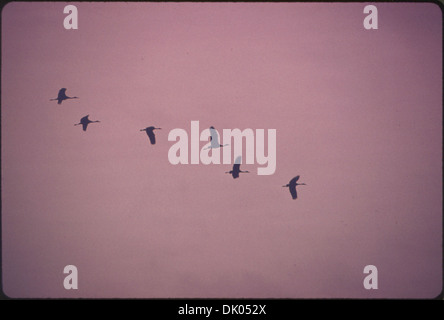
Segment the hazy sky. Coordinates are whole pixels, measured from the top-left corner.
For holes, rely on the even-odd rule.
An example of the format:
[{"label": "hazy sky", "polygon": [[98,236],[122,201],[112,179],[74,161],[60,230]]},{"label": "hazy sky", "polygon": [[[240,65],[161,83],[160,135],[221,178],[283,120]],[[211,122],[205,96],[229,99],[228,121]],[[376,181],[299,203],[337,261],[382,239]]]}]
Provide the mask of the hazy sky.
[{"label": "hazy sky", "polygon": [[[440,7],[430,3],[377,3],[379,29],[367,31],[363,25],[365,3],[73,3],[78,9],[78,30],[63,29],[65,2],[8,3],[2,12],[1,138],[3,291],[10,297],[269,298],[433,298],[442,291],[442,25]],[[190,133],[191,121],[199,121],[201,131],[213,125],[216,129],[276,129],[276,172],[272,175],[256,175],[258,164],[243,164],[240,168],[252,172],[235,179],[225,173],[231,165],[171,165],[167,153],[174,142],[168,141],[168,132],[179,127]],[[63,269],[67,264],[78,267],[79,290],[65,290]],[[378,290],[366,290],[363,285],[365,265],[375,265],[378,270]],[[298,174],[306,185],[298,187],[298,200],[293,200],[283,185]],[[151,146],[145,133],[138,130],[152,125],[163,128],[156,132],[157,143]],[[63,86],[77,100],[50,101]],[[95,121],[86,132],[74,124],[87,114]]]}]

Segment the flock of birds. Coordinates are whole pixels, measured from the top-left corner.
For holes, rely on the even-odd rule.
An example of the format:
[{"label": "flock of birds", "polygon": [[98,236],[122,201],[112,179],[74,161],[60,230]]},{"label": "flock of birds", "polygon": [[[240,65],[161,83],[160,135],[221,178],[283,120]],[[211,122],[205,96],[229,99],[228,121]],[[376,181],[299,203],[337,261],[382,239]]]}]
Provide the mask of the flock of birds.
[{"label": "flock of birds", "polygon": [[[212,125],[210,128],[210,145],[205,149],[214,148],[219,148],[229,145],[227,144],[223,145],[219,143],[218,136],[216,129]],[[281,187],[288,187],[293,200],[294,199],[297,199],[297,194],[296,187],[299,185],[307,185],[304,183],[297,183],[300,177],[299,175],[291,179],[289,183]],[[249,171],[244,171],[240,170],[241,156],[238,156],[235,161],[235,162],[231,171],[226,172],[227,174],[231,174],[234,179],[239,178],[239,173],[249,173]],[[50,101],[57,100],[57,103],[60,104],[65,100],[72,99],[78,99],[78,97],[70,97],[66,95],[66,87],[59,90],[57,98],[50,99]],[[148,137],[149,137],[150,143],[154,145],[156,141],[154,130],[159,130],[162,128],[157,128],[153,126],[150,126],[140,130],[141,131],[145,131]],[[101,122],[97,120],[93,121],[89,119],[89,115],[86,115],[79,120],[81,121],[73,126],[82,125],[83,131],[86,131],[89,124],[92,123],[96,123]]]}]

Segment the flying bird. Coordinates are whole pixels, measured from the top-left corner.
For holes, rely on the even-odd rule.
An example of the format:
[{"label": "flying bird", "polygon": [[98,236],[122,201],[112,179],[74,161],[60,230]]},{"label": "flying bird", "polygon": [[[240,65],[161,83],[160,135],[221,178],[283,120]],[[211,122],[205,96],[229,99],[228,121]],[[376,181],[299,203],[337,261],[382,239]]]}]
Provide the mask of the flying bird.
[{"label": "flying bird", "polygon": [[290,182],[286,185],[281,187],[289,187],[289,190],[291,194],[293,199],[297,199],[297,195],[296,186],[299,185],[307,185],[304,183],[297,183],[298,179],[299,181],[300,176],[299,175],[290,180]]},{"label": "flying bird", "polygon": [[227,144],[223,145],[219,143],[219,141],[218,134],[216,130],[212,125],[210,128],[210,146],[204,149],[214,148],[218,148],[223,147],[229,145]]},{"label": "flying bird", "polygon": [[241,156],[238,156],[236,159],[232,170],[224,173],[228,173],[232,175],[233,179],[235,179],[239,177],[239,173],[249,173],[249,171],[244,171],[240,170],[241,158]]},{"label": "flying bird", "polygon": [[147,134],[152,145],[154,145],[156,142],[154,131],[155,130],[160,129],[162,128],[155,128],[154,126],[150,126],[144,129],[139,130],[142,131],[146,131]]},{"label": "flying bird", "polygon": [[70,97],[66,95],[66,88],[61,88],[58,93],[58,97],[50,100],[51,101],[57,100],[59,105],[60,104],[61,104],[63,100],[72,99],[78,99],[78,97]]},{"label": "flying bird", "polygon": [[83,131],[86,131],[87,129],[88,124],[90,123],[101,122],[99,121],[92,121],[88,119],[89,115],[82,117],[79,123],[75,124],[74,125],[74,126],[81,125],[83,126]]}]

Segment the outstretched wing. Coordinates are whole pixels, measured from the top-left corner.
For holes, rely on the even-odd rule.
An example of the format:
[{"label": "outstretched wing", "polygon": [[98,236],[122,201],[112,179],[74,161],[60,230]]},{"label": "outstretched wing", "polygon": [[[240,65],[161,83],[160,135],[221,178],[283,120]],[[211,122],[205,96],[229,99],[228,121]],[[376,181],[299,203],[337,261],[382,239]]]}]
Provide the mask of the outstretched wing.
[{"label": "outstretched wing", "polygon": [[290,186],[289,188],[292,198],[293,199],[297,199],[297,195],[296,186],[294,185],[295,186]]},{"label": "outstretched wing", "polygon": [[56,99],[61,100],[67,99],[66,98],[66,93],[65,95],[66,89],[67,88],[63,88],[59,90],[58,94],[58,98]]},{"label": "outstretched wing", "polygon": [[146,130],[146,132],[150,140],[151,144],[153,144],[153,146],[156,142],[155,135],[153,131],[151,130]]},{"label": "outstretched wing", "polygon": [[218,134],[216,130],[216,129],[213,128],[215,127],[210,127],[210,132],[211,138],[210,136],[211,146],[215,146],[215,145],[219,146],[220,145],[219,143]]},{"label": "outstretched wing", "polygon": [[292,185],[294,184],[299,180],[300,176],[299,175],[290,180],[289,184]]},{"label": "outstretched wing", "polygon": [[233,166],[232,175],[234,179],[238,178],[239,176],[240,168],[240,164],[234,164]]},{"label": "outstretched wing", "polygon": [[290,182],[290,184],[294,184],[295,183],[299,180],[300,176],[298,175],[299,176],[295,176]]},{"label": "outstretched wing", "polygon": [[88,116],[89,118],[89,115],[85,115],[87,116],[82,117],[80,121],[81,125],[82,123],[83,131],[86,131],[87,129],[87,127],[89,123],[90,122]]}]

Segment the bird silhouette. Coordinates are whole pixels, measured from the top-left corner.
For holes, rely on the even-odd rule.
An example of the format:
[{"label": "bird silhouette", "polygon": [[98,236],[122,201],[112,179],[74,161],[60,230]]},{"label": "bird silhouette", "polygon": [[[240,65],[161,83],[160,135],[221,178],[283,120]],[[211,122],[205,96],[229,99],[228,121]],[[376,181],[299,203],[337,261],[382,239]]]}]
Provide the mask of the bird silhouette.
[{"label": "bird silhouette", "polygon": [[58,100],[58,104],[61,104],[63,100],[72,99],[78,99],[78,97],[70,97],[66,95],[66,88],[61,88],[58,93],[58,97],[56,98],[50,99],[50,101]]},{"label": "bird silhouette", "polygon": [[74,126],[81,125],[83,126],[83,131],[86,131],[87,129],[88,124],[90,123],[101,122],[99,121],[92,121],[88,119],[89,115],[82,117],[79,123],[75,124],[74,125]]},{"label": "bird silhouette", "polygon": [[214,148],[218,148],[223,147],[229,145],[227,144],[223,145],[219,143],[219,139],[218,134],[216,130],[212,125],[210,128],[210,146],[204,149]]},{"label": "bird silhouette", "polygon": [[158,129],[162,129],[160,128],[155,128],[154,126],[150,126],[144,129],[139,130],[142,131],[146,131],[147,134],[152,145],[154,145],[156,142],[154,131],[154,130]]},{"label": "bird silhouette", "polygon": [[224,173],[228,173],[232,175],[233,179],[235,179],[239,177],[239,173],[249,173],[249,171],[244,171],[240,170],[241,158],[241,156],[238,156],[236,159],[232,170]]},{"label": "bird silhouette", "polygon": [[297,183],[298,179],[299,181],[300,176],[299,175],[290,180],[290,182],[286,185],[282,187],[289,187],[289,190],[291,194],[293,199],[297,199],[297,195],[296,186],[299,185],[307,185],[304,183]]}]

